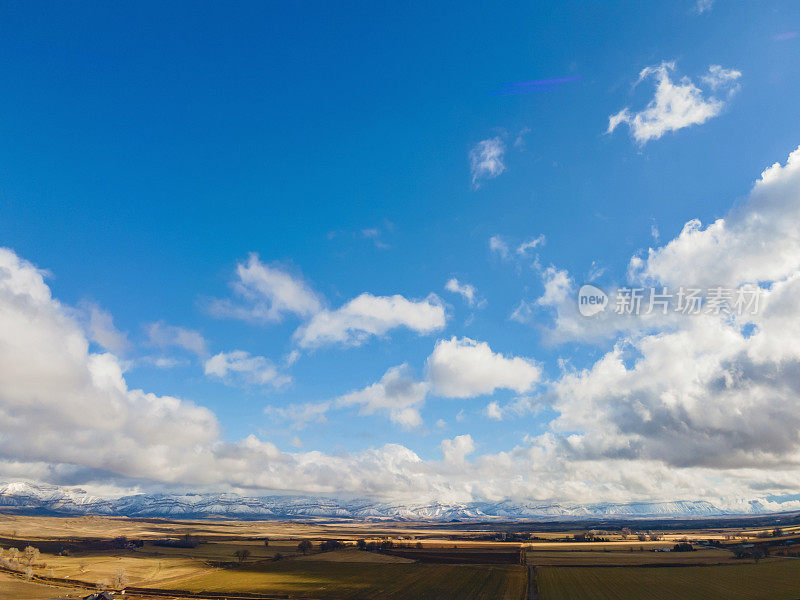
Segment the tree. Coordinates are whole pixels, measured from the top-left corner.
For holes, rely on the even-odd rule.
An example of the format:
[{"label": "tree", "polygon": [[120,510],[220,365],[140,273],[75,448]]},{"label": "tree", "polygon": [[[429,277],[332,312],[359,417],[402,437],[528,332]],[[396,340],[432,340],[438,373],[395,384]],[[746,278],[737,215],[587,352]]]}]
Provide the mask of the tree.
[{"label": "tree", "polygon": [[365,542],[367,541],[362,538],[361,538],[357,540],[356,546],[358,550],[366,550],[367,543]]},{"label": "tree", "polygon": [[340,548],[344,546],[344,544],[338,540],[326,540],[320,543],[320,551],[325,552],[332,551]]},{"label": "tree", "polygon": [[417,542],[416,544],[416,548],[419,549],[423,549],[423,544],[421,542]]},{"label": "tree", "polygon": [[245,549],[241,550],[238,550],[234,552],[234,556],[238,559],[239,564],[243,563],[250,555],[250,551]]},{"label": "tree", "polygon": [[298,545],[298,549],[304,556],[312,547],[312,543],[308,540],[302,540]]},{"label": "tree", "polygon": [[274,561],[279,561],[283,558],[282,554],[278,552],[278,553],[275,554],[272,559]]},{"label": "tree", "polygon": [[270,539],[269,538],[265,538],[263,542],[264,542],[265,549],[266,548],[270,547],[269,546]]},{"label": "tree", "polygon": [[779,526],[772,531],[772,536],[775,537],[780,537],[784,535],[783,532],[783,531]]},{"label": "tree", "polygon": [[23,554],[24,560],[27,567],[31,567],[35,562],[39,560],[40,555],[40,551],[36,548],[29,545],[24,549]]},{"label": "tree", "polygon": [[115,589],[124,589],[128,584],[128,579],[125,568],[121,568],[116,570],[112,579],[112,584]]}]

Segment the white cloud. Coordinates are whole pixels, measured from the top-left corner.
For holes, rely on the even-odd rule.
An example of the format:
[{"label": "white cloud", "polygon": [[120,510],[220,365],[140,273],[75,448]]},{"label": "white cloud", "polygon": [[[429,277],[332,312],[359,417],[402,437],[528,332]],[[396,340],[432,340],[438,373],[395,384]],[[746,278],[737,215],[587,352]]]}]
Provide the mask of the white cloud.
[{"label": "white cloud", "polygon": [[[491,409],[505,418],[547,405],[559,416],[546,433],[526,437],[524,444],[496,454],[475,455],[476,441],[468,435],[442,441],[442,461],[425,461],[410,449],[394,443],[353,453],[281,452],[272,443],[250,436],[237,442],[223,442],[214,413],[185,401],[130,389],[114,355],[92,353],[85,332],[71,311],[54,299],[40,272],[8,250],[0,250],[0,475],[48,480],[67,478],[75,484],[121,479],[129,486],[170,485],[219,489],[271,489],[375,496],[380,498],[449,501],[518,499],[533,502],[623,501],[684,498],[705,499],[726,507],[741,507],[747,499],[800,492],[800,414],[796,408],[800,388],[800,258],[796,251],[797,159],[794,153],[786,164],[768,168],[744,203],[710,233],[700,228],[690,236],[681,235],[657,251],[682,246],[670,260],[642,260],[642,271],[653,277],[680,280],[694,273],[696,260],[718,269],[714,276],[737,282],[760,281],[765,292],[761,311],[747,318],[685,317],[653,332],[632,330],[586,369],[570,369],[539,392]],[[526,359],[511,359],[492,352],[488,345],[456,338],[438,342],[429,360],[429,382],[445,388],[444,396],[465,397],[506,387],[524,394],[539,381],[538,368]],[[389,413],[392,397],[408,398],[394,404],[400,411],[420,407],[422,394],[391,395],[388,374],[351,405]],[[570,302],[563,285],[553,284],[549,298],[554,302]],[[322,419],[330,405],[306,411]],[[413,412],[396,416],[399,423],[413,423]],[[462,427],[463,411],[454,420],[454,427]],[[407,376],[409,390],[420,383]],[[740,237],[759,245],[739,244]]]},{"label": "white cloud", "polygon": [[107,350],[119,354],[124,354],[131,347],[126,333],[119,331],[114,325],[112,315],[92,302],[85,301],[80,303],[79,308],[79,312],[86,326],[87,332],[91,340]]},{"label": "white cloud", "polygon": [[473,186],[477,188],[483,180],[494,178],[503,173],[505,169],[505,165],[503,161],[505,152],[505,145],[501,137],[497,136],[479,142],[470,152],[470,167]]},{"label": "white cloud", "polygon": [[208,302],[207,309],[213,316],[224,318],[233,318],[258,323],[279,322],[287,314],[292,314],[302,317],[307,317],[322,310],[322,304],[319,298],[303,280],[277,265],[269,265],[262,263],[257,254],[251,253],[248,258],[247,262],[238,264],[236,270],[237,278],[232,285],[234,293],[242,301],[236,302],[229,299],[214,299]]},{"label": "white cloud", "polygon": [[291,381],[290,377],[283,374],[267,359],[262,356],[254,356],[242,350],[236,350],[229,352],[220,352],[204,362],[204,370],[206,375],[213,376],[231,382],[258,385],[270,385],[277,388],[281,387]]},{"label": "white cloud", "polygon": [[388,249],[389,245],[385,243],[382,239],[382,233],[381,229],[377,228],[367,228],[361,230],[361,235],[366,239],[371,240],[374,244],[376,248],[383,249]]},{"label": "white cloud", "polygon": [[679,235],[663,247],[651,249],[645,261],[632,261],[632,272],[637,276],[675,286],[686,285],[736,287],[744,283],[783,279],[800,268],[800,147],[790,154],[784,167],[777,163],[762,172],[745,203],[703,229],[699,220],[688,221]]},{"label": "white cloud", "polygon": [[167,324],[162,321],[149,324],[145,328],[150,344],[160,348],[177,347],[182,348],[201,357],[207,355],[207,346],[206,341],[199,332],[181,327],[173,326]]},{"label": "white cloud", "polygon": [[465,398],[492,393],[499,388],[511,389],[520,393],[530,390],[541,378],[541,370],[533,360],[519,357],[508,358],[498,353],[493,352],[487,343],[465,338],[459,339],[454,337],[449,340],[439,340],[427,361],[428,377],[436,394],[446,397]]},{"label": "white cloud", "polygon": [[446,320],[446,315],[439,299],[434,294],[421,301],[409,300],[400,295],[386,296],[375,296],[368,293],[364,293],[335,310],[324,310],[316,314],[295,332],[295,339],[301,347],[308,348],[337,343],[355,345],[361,344],[371,336],[380,336],[392,329],[403,327],[410,329],[420,334],[432,333],[444,327]]},{"label": "white cloud", "polygon": [[457,278],[452,278],[447,281],[445,288],[446,290],[461,295],[466,301],[469,306],[474,306],[477,299],[476,290],[474,286],[470,284],[461,284]]},{"label": "white cloud", "polygon": [[498,402],[496,401],[491,401],[485,408],[484,413],[487,418],[498,421],[502,420],[503,416],[502,411]]},{"label": "white cloud", "polygon": [[711,10],[714,2],[714,0],[697,0],[695,6],[695,10],[698,14],[702,14]]},{"label": "white cloud", "polygon": [[473,438],[468,434],[456,436],[452,439],[446,439],[441,442],[441,448],[444,458],[445,463],[456,464],[463,464],[467,456],[476,450]]},{"label": "white cloud", "polygon": [[741,76],[741,72],[731,69],[726,69],[718,65],[711,65],[707,74],[701,77],[702,81],[713,90],[722,89],[726,90],[729,94],[734,93],[739,89],[739,80]]},{"label": "white cloud", "polygon": [[541,234],[535,238],[532,238],[524,242],[518,246],[516,252],[520,255],[526,255],[529,250],[535,249],[545,244],[546,239],[544,235],[545,234]]},{"label": "white cloud", "polygon": [[337,400],[337,406],[351,406],[356,405],[360,407],[359,414],[373,414],[377,412],[387,412],[392,421],[408,428],[419,427],[422,423],[422,419],[419,413],[419,409],[424,402],[428,389],[428,384],[417,380],[412,374],[408,365],[404,364],[389,369],[378,382],[363,389],[346,394]]},{"label": "white cloud", "polygon": [[483,412],[486,417],[493,420],[500,421],[510,416],[523,417],[521,416],[538,413],[542,406],[540,397],[524,396],[520,396],[503,406],[497,401],[490,402],[485,408]]},{"label": "white cloud", "polygon": [[217,437],[218,426],[213,414],[188,402],[128,389],[118,360],[111,354],[90,354],[88,342],[70,310],[54,300],[39,271],[9,250],[0,248],[0,459],[28,462],[71,463],[94,469],[103,469],[133,477],[168,478],[180,472],[180,465],[192,463],[195,446],[209,443]]},{"label": "white cloud", "polygon": [[[645,68],[640,73],[638,82],[651,77],[657,80],[655,95],[646,107],[638,112],[633,112],[627,107],[610,117],[607,133],[611,133],[621,124],[627,124],[634,139],[641,145],[651,140],[658,139],[666,133],[679,130],[692,125],[699,125],[720,114],[725,105],[725,101],[705,93],[686,76],[676,82],[671,79],[670,74],[675,68],[675,62],[664,62],[659,65]],[[712,65],[708,73],[700,79],[713,91],[725,91],[729,97],[738,88],[738,81],[741,76],[740,72]]]},{"label": "white cloud", "polygon": [[514,321],[525,324],[533,321],[534,313],[534,308],[532,304],[522,299],[512,312],[509,318]]},{"label": "white cloud", "polygon": [[[765,489],[797,492],[797,484],[785,484],[800,468],[800,414],[795,401],[800,390],[800,324],[796,299],[800,291],[800,231],[797,214],[800,197],[800,149],[791,154],[785,166],[775,164],[764,172],[745,202],[706,229],[690,221],[679,236],[638,263],[637,273],[654,281],[737,287],[763,281],[761,308],[755,315],[716,315],[708,313],[674,319],[650,332],[646,322],[619,341],[589,369],[568,372],[547,391],[559,416],[552,426],[565,457],[572,462],[625,460],[630,465],[659,463],[682,477],[697,478],[699,487],[712,486],[712,481],[743,494]],[[762,473],[780,471],[777,477],[764,477]]]},{"label": "white cloud", "polygon": [[489,240],[489,247],[491,252],[497,254],[504,259],[508,259],[510,255],[509,247],[506,241],[499,235],[493,235]]},{"label": "white cloud", "polygon": [[274,406],[265,406],[264,413],[272,418],[283,421],[289,421],[294,429],[303,429],[311,422],[322,423],[327,421],[327,414],[334,405],[330,402],[321,402],[317,403],[310,402],[299,404],[291,404],[287,406],[280,407]]}]

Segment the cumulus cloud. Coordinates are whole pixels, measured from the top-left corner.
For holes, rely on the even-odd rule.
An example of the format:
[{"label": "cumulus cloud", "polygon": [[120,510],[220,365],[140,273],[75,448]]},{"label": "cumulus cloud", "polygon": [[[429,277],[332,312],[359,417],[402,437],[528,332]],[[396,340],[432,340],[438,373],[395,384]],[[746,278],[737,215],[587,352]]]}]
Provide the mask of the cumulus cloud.
[{"label": "cumulus cloud", "polygon": [[295,339],[301,347],[310,348],[331,344],[359,345],[371,336],[385,335],[391,329],[406,328],[421,334],[428,334],[445,327],[446,315],[439,298],[433,295],[421,301],[410,300],[400,295],[386,296],[377,296],[367,293],[363,293],[336,310],[323,310],[314,315],[307,323],[299,328],[295,334]]},{"label": "cumulus cloud", "polygon": [[[92,352],[87,335],[73,312],[54,299],[40,272],[9,250],[0,250],[0,475],[84,483],[114,476],[136,485],[157,484],[251,490],[272,489],[423,500],[460,501],[475,499],[551,502],[620,501],[686,498],[711,500],[722,507],[742,508],[747,499],[800,492],[800,412],[796,409],[800,388],[800,317],[796,300],[800,291],[800,257],[796,252],[797,154],[793,153],[785,164],[767,168],[744,203],[723,218],[723,224],[680,235],[643,260],[637,273],[646,278],[681,281],[680,264],[690,277],[698,260],[707,260],[717,279],[763,288],[762,307],[756,314],[743,316],[704,314],[684,317],[654,331],[629,329],[585,369],[562,363],[563,375],[544,383],[537,365],[530,359],[502,356],[480,341],[455,338],[438,341],[428,361],[427,383],[442,397],[464,398],[509,388],[521,395],[509,404],[495,403],[486,413],[503,418],[546,406],[557,416],[547,430],[506,451],[476,455],[477,440],[467,435],[441,441],[442,460],[423,460],[411,449],[393,443],[355,453],[285,452],[253,435],[232,443],[221,440],[217,419],[210,411],[183,400],[130,389],[114,354]],[[350,406],[390,415],[392,410],[416,410],[423,404],[422,384],[401,366],[389,370],[377,383],[352,393]],[[572,279],[553,270],[544,294],[554,303],[567,302]],[[735,238],[750,236],[758,258],[752,259]],[[310,420],[322,418],[329,407],[309,408]],[[400,424],[413,424],[413,413],[396,417]]]},{"label": "cumulus cloud", "polygon": [[758,469],[780,470],[779,480],[800,469],[800,419],[796,399],[800,389],[800,344],[796,296],[800,291],[800,258],[796,212],[800,203],[800,151],[793,152],[785,165],[774,164],[759,178],[746,202],[704,230],[691,221],[679,236],[638,264],[636,272],[656,282],[749,286],[764,284],[759,312],[743,315],[704,313],[679,319],[653,332],[631,330],[631,335],[619,339],[613,348],[588,369],[568,372],[549,389],[558,417],[552,426],[564,454],[574,460],[616,460],[661,462],[667,466],[696,474],[706,468],[720,477],[740,478],[757,487],[758,483]]},{"label": "cumulus cloud", "polygon": [[742,284],[783,279],[800,267],[800,147],[790,154],[785,165],[774,164],[763,172],[743,204],[704,228],[698,219],[688,221],[679,235],[663,247],[650,249],[648,257],[643,261],[636,259],[632,262],[632,272],[638,277],[662,282],[673,286],[686,285],[737,287]]},{"label": "cumulus cloud", "polygon": [[450,439],[446,439],[441,442],[441,448],[445,463],[454,464],[463,464],[467,456],[475,450],[475,446],[473,438],[468,434],[463,434]]},{"label": "cumulus cloud", "polygon": [[205,375],[212,376],[230,382],[257,385],[270,385],[277,388],[281,387],[291,381],[290,377],[281,373],[269,360],[262,356],[254,356],[242,350],[236,350],[229,352],[221,352],[209,358],[204,364]]},{"label": "cumulus cloud", "polygon": [[449,340],[441,340],[436,343],[434,350],[427,361],[428,377],[436,394],[446,397],[457,398],[465,398],[492,393],[499,388],[511,389],[520,393],[530,390],[541,378],[541,368],[531,359],[516,357],[506,357],[501,354],[493,352],[487,343],[470,339],[453,337]]},{"label": "cumulus cloud", "polygon": [[322,309],[321,301],[309,286],[299,277],[290,273],[278,265],[269,265],[262,262],[256,253],[251,253],[246,262],[237,265],[236,278],[232,284],[232,290],[239,300],[223,299],[213,299],[208,302],[206,307],[211,315],[222,318],[233,318],[262,324],[281,321],[286,314],[293,314],[300,317],[307,317],[318,312]]},{"label": "cumulus cloud", "polygon": [[504,163],[505,145],[501,137],[497,136],[479,142],[470,152],[469,156],[472,179],[472,183],[475,188],[479,187],[483,180],[494,178],[498,176],[504,172],[506,167]]},{"label": "cumulus cloud", "polygon": [[[656,82],[655,95],[645,108],[637,112],[627,107],[610,116],[607,133],[611,133],[622,124],[627,124],[635,141],[641,145],[651,140],[658,139],[668,132],[675,131],[694,125],[702,124],[714,117],[718,116],[726,104],[726,100],[718,98],[705,92],[686,76],[674,82],[670,75],[675,69],[675,62],[664,62],[659,65],[647,67],[640,72],[638,83],[649,78],[654,78]],[[701,77],[701,82],[712,92],[723,91],[728,98],[737,90],[741,72],[730,69],[725,69],[718,65],[712,65],[707,74]]]},{"label": "cumulus cloud", "polygon": [[181,327],[169,325],[160,320],[159,322],[148,324],[145,329],[149,341],[152,345],[163,349],[171,347],[175,347],[182,348],[198,356],[205,356],[207,353],[207,346],[206,341],[202,335],[198,332],[193,330]]},{"label": "cumulus cloud", "polygon": [[[222,442],[218,421],[212,412],[185,400],[129,389],[117,359],[110,353],[91,353],[84,331],[69,309],[53,299],[40,271],[7,249],[0,249],[0,476],[82,484],[88,482],[121,481],[130,486],[161,484],[200,488],[296,490],[311,493],[358,493],[363,495],[405,497],[463,495],[463,489],[456,492],[441,467],[423,462],[414,452],[402,446],[390,444],[353,454],[328,455],[318,452],[282,453],[271,443],[251,435],[237,442]],[[218,373],[228,372],[235,360],[221,361]]]},{"label": "cumulus cloud", "polygon": [[75,463],[89,468],[109,470],[135,477],[166,477],[182,463],[192,463],[193,447],[209,443],[217,437],[218,422],[208,410],[177,399],[128,389],[119,363],[114,355],[92,353],[80,326],[70,315],[70,311],[53,298],[39,271],[10,250],[0,248],[0,424],[0,458],[24,462]]},{"label": "cumulus cloud", "polygon": [[337,400],[338,406],[359,406],[360,414],[372,414],[378,412],[387,412],[392,421],[406,428],[419,427],[422,423],[422,419],[419,413],[419,408],[424,402],[428,388],[427,383],[417,380],[413,375],[408,365],[404,364],[389,369],[379,381],[360,390],[348,393]]}]

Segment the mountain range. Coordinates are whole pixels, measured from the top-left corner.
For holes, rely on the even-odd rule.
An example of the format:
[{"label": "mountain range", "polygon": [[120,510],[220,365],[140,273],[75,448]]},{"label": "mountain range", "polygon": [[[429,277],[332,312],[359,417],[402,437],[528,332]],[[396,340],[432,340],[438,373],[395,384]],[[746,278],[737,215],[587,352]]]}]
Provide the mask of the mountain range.
[{"label": "mountain range", "polygon": [[444,522],[458,520],[559,520],[615,518],[694,518],[770,513],[759,501],[744,503],[736,510],[725,510],[705,501],[638,502],[626,503],[556,504],[512,501],[451,503],[434,502],[424,503],[391,503],[364,499],[342,500],[310,496],[282,495],[248,497],[230,493],[179,494],[140,494],[111,498],[92,495],[81,489],[18,482],[0,483],[0,511],[61,515],[97,515],[139,517],[184,518],[288,519],[307,518],[360,519],[382,519]]}]

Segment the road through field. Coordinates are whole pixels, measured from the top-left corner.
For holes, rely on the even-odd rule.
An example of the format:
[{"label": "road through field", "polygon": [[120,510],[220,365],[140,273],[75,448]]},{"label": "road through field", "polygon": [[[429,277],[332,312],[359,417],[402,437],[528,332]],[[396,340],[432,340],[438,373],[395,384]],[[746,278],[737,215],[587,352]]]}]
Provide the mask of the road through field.
[{"label": "road through field", "polygon": [[528,567],[528,600],[539,600],[537,579],[536,578],[536,567],[532,565]]}]

